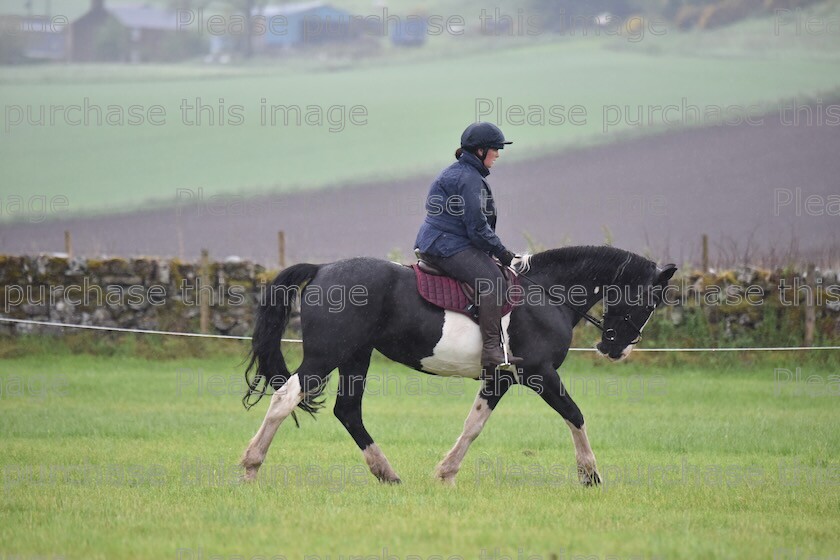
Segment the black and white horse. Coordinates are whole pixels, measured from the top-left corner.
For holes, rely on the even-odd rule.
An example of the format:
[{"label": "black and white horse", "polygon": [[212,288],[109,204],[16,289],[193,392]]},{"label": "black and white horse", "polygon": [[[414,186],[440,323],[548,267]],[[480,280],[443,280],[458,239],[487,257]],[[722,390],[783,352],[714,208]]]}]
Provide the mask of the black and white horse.
[{"label": "black and white horse", "polygon": [[[458,440],[436,469],[437,477],[452,484],[468,449],[509,387],[518,382],[534,390],[565,419],[571,431],[580,479],[583,484],[598,484],[600,480],[581,411],[566,391],[557,373],[571,345],[573,328],[594,304],[603,299],[606,304],[598,352],[616,361],[629,355],[677,267],[669,265],[663,268],[636,254],[609,247],[568,247],[527,256],[515,266],[526,277],[521,285],[525,300],[503,319],[503,335],[514,353],[525,359],[515,374],[500,371],[486,379],[480,376],[481,337],[478,326],[463,314],[443,310],[423,300],[418,293],[413,269],[395,263],[369,258],[356,258],[323,265],[300,264],[287,268],[276,277],[261,303],[252,342],[251,359],[245,378],[256,364],[256,373],[243,402],[254,396],[261,381],[275,389],[264,421],[243,454],[244,480],[254,480],[280,424],[298,407],[312,413],[319,408],[318,398],[331,372],[338,367],[340,377],[334,413],[358,445],[373,475],[383,482],[397,482],[401,480],[362,423],[362,400],[366,375],[374,349],[393,360],[429,374],[462,376],[480,380],[481,386]],[[294,375],[288,371],[279,345],[295,296],[300,297],[300,313],[304,359]]]}]

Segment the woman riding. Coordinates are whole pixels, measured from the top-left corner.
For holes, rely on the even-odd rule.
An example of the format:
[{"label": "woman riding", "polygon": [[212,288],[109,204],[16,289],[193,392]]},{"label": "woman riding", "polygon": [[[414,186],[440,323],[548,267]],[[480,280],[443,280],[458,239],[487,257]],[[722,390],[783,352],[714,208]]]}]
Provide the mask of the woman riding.
[{"label": "woman riding", "polygon": [[[516,255],[505,247],[495,232],[497,217],[494,200],[486,178],[504,146],[510,144],[496,125],[488,122],[480,122],[468,126],[461,136],[461,147],[455,152],[456,162],[444,169],[431,186],[426,202],[427,215],[417,235],[416,246],[425,261],[439,268],[449,275],[474,287],[479,316],[479,325],[483,340],[481,364],[488,372],[507,362],[501,347],[501,328],[502,306],[506,288],[504,276],[492,257],[496,257],[504,266],[509,266]],[[508,356],[507,363],[514,364],[521,363],[521,358]]]}]

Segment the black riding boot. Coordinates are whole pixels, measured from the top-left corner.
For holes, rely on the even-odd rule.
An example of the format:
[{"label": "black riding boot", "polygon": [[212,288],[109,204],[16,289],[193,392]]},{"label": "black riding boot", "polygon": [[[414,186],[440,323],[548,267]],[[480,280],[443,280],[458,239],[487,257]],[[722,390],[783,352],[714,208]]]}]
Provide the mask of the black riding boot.
[{"label": "black riding boot", "polygon": [[[504,350],[501,345],[501,326],[502,310],[500,305],[490,297],[486,297],[479,307],[479,324],[483,341],[481,360],[482,367],[488,375],[505,362]],[[522,362],[521,358],[509,354],[507,363],[518,364]]]}]

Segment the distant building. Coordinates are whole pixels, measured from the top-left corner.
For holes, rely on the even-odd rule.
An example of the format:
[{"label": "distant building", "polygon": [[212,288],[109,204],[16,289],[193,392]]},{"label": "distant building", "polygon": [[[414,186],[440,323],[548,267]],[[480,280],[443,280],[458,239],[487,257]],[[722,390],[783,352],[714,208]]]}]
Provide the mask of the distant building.
[{"label": "distant building", "polygon": [[399,18],[399,21],[389,25],[391,41],[394,45],[398,46],[415,47],[425,45],[428,33],[428,22],[426,16],[414,15],[410,15],[405,18]]},{"label": "distant building", "polygon": [[0,58],[5,62],[15,62],[27,60],[54,60],[61,61],[66,60],[68,51],[67,36],[68,23],[65,17],[29,16],[5,15],[0,17],[0,30],[8,37],[9,43],[0,45],[0,50],[5,49],[14,50],[14,53],[6,52]]},{"label": "distant building", "polygon": [[77,62],[107,60],[134,62],[173,59],[173,53],[169,52],[178,37],[176,13],[146,4],[104,6],[104,0],[95,0],[92,9],[71,24],[68,43],[70,47],[70,61]]},{"label": "distant building", "polygon": [[265,18],[265,29],[255,37],[255,47],[261,50],[295,47],[356,39],[362,32],[360,26],[354,23],[350,13],[320,1],[305,2],[266,6],[257,13]]}]

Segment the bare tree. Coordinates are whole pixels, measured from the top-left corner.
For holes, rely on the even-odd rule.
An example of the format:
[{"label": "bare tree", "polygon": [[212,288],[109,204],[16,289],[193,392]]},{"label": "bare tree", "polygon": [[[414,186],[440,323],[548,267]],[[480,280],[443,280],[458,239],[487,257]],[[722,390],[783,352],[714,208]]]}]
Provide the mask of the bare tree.
[{"label": "bare tree", "polygon": [[253,23],[252,18],[258,6],[264,6],[267,0],[225,0],[227,4],[231,5],[235,10],[244,16],[245,26],[244,38],[240,43],[240,47],[241,53],[245,58],[249,58],[253,56]]}]

